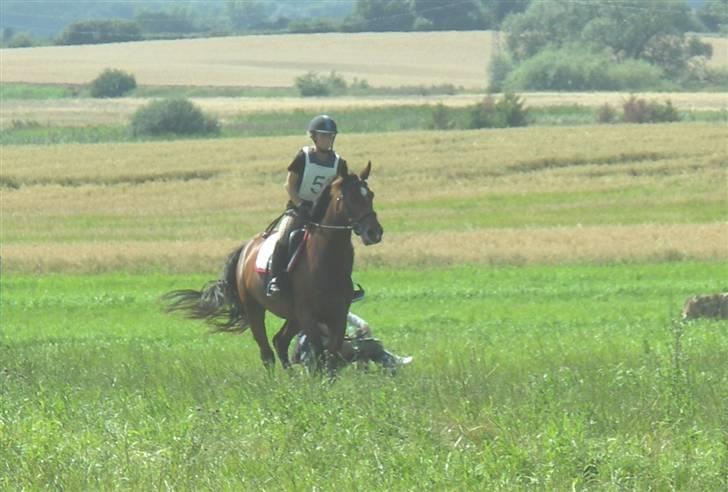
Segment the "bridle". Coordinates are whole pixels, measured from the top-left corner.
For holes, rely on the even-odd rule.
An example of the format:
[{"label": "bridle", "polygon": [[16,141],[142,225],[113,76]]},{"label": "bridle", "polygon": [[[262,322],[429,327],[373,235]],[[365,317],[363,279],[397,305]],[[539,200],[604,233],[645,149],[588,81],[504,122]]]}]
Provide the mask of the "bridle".
[{"label": "bridle", "polygon": [[376,212],[372,210],[366,212],[360,217],[356,220],[349,219],[349,225],[328,225],[315,222],[308,222],[307,225],[317,228],[328,230],[335,230],[342,231],[353,230],[357,235],[360,234],[361,228],[361,223],[370,216],[376,216]]},{"label": "bridle", "polygon": [[[327,230],[342,231],[346,231],[353,230],[354,233],[358,235],[361,233],[362,222],[371,216],[376,216],[376,212],[372,209],[371,209],[363,214],[356,220],[349,219],[349,225],[328,225],[315,222],[308,222],[308,226]],[[344,197],[343,190],[342,193],[337,196],[336,201],[342,201]],[[346,209],[346,201],[345,204]]]}]

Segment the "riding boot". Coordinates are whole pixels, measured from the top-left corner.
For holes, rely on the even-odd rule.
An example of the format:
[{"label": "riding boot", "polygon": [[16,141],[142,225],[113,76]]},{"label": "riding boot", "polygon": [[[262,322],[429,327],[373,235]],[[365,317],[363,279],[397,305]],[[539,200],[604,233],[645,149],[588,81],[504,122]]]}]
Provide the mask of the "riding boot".
[{"label": "riding boot", "polygon": [[395,369],[401,366],[406,365],[412,362],[413,358],[412,356],[399,356],[385,350],[383,352],[376,362],[379,362],[384,368],[391,369]]},{"label": "riding boot", "polygon": [[278,230],[280,235],[277,241],[271,258],[270,279],[267,286],[266,295],[270,297],[277,296],[284,288],[283,284],[285,265],[288,258],[289,239],[290,235],[296,224],[295,217],[286,212],[278,225]]},{"label": "riding boot", "polygon": [[274,297],[280,294],[281,290],[281,275],[282,265],[285,261],[285,255],[287,247],[280,242],[277,242],[271,259],[270,276],[271,277],[266,288],[266,295],[269,297]]}]

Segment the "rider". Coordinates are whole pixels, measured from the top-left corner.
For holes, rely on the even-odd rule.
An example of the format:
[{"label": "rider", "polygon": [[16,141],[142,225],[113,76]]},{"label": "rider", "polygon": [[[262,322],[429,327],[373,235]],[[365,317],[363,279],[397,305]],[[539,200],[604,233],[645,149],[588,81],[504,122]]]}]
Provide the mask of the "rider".
[{"label": "rider", "polygon": [[281,290],[281,279],[284,264],[288,258],[289,238],[291,232],[301,227],[310,220],[312,205],[321,193],[337,175],[348,175],[347,162],[332,150],[337,133],[337,125],[330,116],[323,114],[315,117],[309,122],[308,133],[313,142],[314,146],[305,146],[300,149],[289,166],[285,187],[289,198],[284,214],[278,226],[279,236],[272,255],[270,279],[266,291],[267,296],[277,296]]}]

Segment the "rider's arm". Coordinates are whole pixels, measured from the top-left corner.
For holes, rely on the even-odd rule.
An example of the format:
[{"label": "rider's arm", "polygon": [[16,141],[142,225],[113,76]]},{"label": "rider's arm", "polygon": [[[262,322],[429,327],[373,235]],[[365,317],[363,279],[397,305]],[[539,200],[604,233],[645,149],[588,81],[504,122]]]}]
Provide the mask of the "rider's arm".
[{"label": "rider's arm", "polygon": [[371,330],[369,324],[362,318],[358,316],[353,313],[349,312],[347,315],[347,321],[350,326],[356,328],[355,332],[355,336],[371,336]]},{"label": "rider's arm", "polygon": [[300,176],[295,172],[289,171],[288,174],[285,186],[288,195],[291,201],[298,207],[303,201],[300,197],[298,193],[298,189],[300,180]]},{"label": "rider's arm", "polygon": [[303,175],[305,166],[305,155],[302,149],[300,150],[288,167],[288,173],[285,186],[286,191],[291,202],[297,207],[299,207],[303,201],[299,195],[298,191],[299,189],[300,181]]}]

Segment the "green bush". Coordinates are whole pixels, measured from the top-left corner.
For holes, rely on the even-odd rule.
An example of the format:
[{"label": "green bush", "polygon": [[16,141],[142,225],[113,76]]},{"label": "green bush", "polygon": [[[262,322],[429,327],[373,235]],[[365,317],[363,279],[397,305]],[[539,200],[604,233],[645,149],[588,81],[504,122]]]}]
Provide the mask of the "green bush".
[{"label": "green bush", "polygon": [[470,118],[470,128],[499,128],[525,126],[527,125],[527,115],[528,111],[524,106],[524,101],[518,95],[511,93],[505,93],[502,98],[496,101],[491,95],[487,96],[483,101],[472,108]]},{"label": "green bush", "polygon": [[562,49],[548,48],[517,66],[505,79],[503,86],[508,90],[576,91],[583,90],[639,90],[663,86],[661,69],[643,61],[631,60],[620,63],[615,62],[606,53],[595,53],[582,49],[573,47]]},{"label": "green bush", "polygon": [[722,67],[711,67],[706,64],[694,64],[685,72],[681,78],[681,88],[691,91],[711,90],[722,91],[728,91],[728,68]]},{"label": "green bush", "polygon": [[669,99],[663,104],[653,101],[649,102],[632,94],[629,99],[623,103],[623,121],[629,123],[645,123],[672,122],[680,120],[680,115]]},{"label": "green bush", "polygon": [[301,96],[305,97],[326,96],[346,93],[347,89],[347,83],[342,77],[333,71],[327,76],[323,76],[311,71],[295,79],[295,85]]},{"label": "green bush", "polygon": [[30,34],[25,32],[20,33],[16,34],[8,41],[7,46],[9,48],[20,48],[31,47],[35,46],[36,42],[34,38]]},{"label": "green bush", "polygon": [[212,116],[206,115],[196,106],[186,99],[164,99],[149,103],[136,111],[132,118],[131,127],[134,136],[185,135],[197,135],[218,134],[220,129],[218,120]]},{"label": "green bush", "polygon": [[450,129],[454,128],[455,124],[452,117],[451,112],[448,107],[441,103],[436,104],[432,111],[432,121],[429,126],[433,129],[443,130]]},{"label": "green bush", "polygon": [[639,90],[658,89],[662,90],[675,89],[674,84],[666,81],[663,70],[658,67],[641,60],[628,59],[618,63],[614,62],[607,63],[605,67],[606,74],[606,78],[613,90]]},{"label": "green bush", "polygon": [[617,120],[618,116],[617,111],[613,106],[608,103],[606,103],[598,109],[597,116],[597,123],[613,123]]},{"label": "green bush", "polygon": [[90,89],[92,98],[109,98],[120,97],[130,92],[136,88],[136,82],[133,75],[120,70],[112,69],[106,69],[94,80],[91,83]]}]

